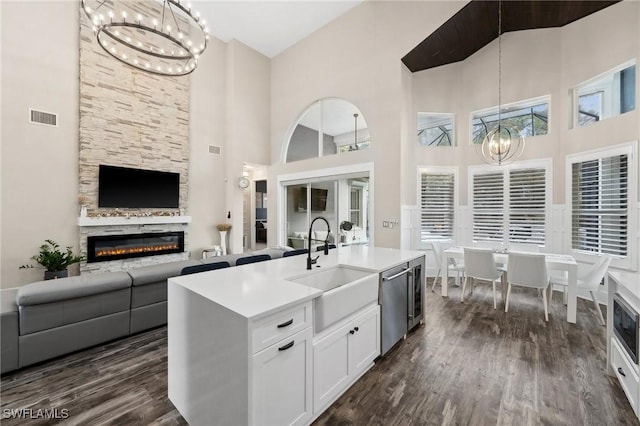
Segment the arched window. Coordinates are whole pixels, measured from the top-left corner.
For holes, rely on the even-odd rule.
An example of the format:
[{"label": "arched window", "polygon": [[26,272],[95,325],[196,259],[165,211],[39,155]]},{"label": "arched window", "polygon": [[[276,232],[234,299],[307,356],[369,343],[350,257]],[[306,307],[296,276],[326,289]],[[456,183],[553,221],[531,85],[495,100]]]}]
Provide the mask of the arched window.
[{"label": "arched window", "polygon": [[287,142],[285,162],[290,162],[353,151],[368,149],[370,145],[370,137],[367,123],[359,109],[348,101],[337,98],[325,98],[315,102],[300,115],[300,117],[290,130]]}]

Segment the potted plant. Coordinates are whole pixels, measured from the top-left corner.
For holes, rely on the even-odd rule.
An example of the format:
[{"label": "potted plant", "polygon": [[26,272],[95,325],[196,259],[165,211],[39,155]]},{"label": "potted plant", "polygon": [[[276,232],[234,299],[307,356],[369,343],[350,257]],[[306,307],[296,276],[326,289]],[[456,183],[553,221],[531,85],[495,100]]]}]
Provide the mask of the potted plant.
[{"label": "potted plant", "polygon": [[[45,280],[57,278],[68,277],[68,266],[85,260],[85,256],[80,256],[74,255],[71,246],[66,247],[66,252],[60,251],[60,245],[53,240],[47,239],[44,244],[40,246],[40,253],[30,258],[45,268],[44,277]],[[22,265],[19,269],[33,268],[33,265]]]}]

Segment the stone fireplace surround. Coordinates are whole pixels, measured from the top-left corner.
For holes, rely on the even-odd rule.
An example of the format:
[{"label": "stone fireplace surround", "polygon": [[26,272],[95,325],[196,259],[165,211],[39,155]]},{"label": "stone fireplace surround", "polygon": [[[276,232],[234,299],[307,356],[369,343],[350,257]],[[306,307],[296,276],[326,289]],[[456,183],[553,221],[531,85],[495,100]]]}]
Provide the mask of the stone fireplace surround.
[{"label": "stone fireplace surround", "polygon": [[[179,209],[172,213],[184,212],[188,207],[189,162],[190,77],[165,77],[139,71],[112,58],[97,44],[88,20],[82,8],[78,8],[80,26],[79,31],[80,67],[79,178],[79,196],[91,217],[78,217],[80,254],[87,256],[87,236],[184,231],[184,252],[180,253],[89,263],[83,262],[80,266],[81,273],[131,270],[138,267],[186,259],[189,257],[189,241],[188,224],[192,221],[190,216],[145,216],[150,213],[148,209],[108,209],[98,207],[98,177],[100,164],[180,173]],[[140,2],[139,8],[157,8],[155,2]],[[132,217],[119,216],[124,212]]]},{"label": "stone fireplace surround", "polygon": [[88,248],[87,241],[89,236],[106,236],[128,234],[156,233],[176,231],[184,231],[184,252],[178,253],[123,259],[89,263],[83,261],[80,266],[81,273],[117,271],[124,271],[146,266],[181,260],[189,259],[188,236],[188,225],[191,221],[191,216],[151,216],[149,217],[80,217],[78,221],[80,240],[80,253],[86,257]]}]

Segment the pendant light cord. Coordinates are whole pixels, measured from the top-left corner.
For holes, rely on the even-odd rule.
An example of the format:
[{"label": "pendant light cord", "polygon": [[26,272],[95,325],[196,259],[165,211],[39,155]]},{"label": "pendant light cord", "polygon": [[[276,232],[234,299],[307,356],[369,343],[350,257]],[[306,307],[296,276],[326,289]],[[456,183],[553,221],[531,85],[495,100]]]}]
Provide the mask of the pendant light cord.
[{"label": "pendant light cord", "polygon": [[498,13],[498,56],[499,54],[498,63],[498,137],[500,136],[501,126],[501,71],[502,67],[501,62],[501,35],[502,19],[501,0],[499,0],[498,5],[499,10]]}]

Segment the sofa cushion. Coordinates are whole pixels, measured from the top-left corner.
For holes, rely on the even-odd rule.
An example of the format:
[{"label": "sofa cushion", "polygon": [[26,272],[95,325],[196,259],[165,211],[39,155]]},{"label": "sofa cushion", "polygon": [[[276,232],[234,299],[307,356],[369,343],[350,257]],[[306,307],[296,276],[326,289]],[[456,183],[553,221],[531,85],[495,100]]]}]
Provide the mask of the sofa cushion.
[{"label": "sofa cushion", "polygon": [[133,286],[137,286],[160,282],[172,277],[179,276],[183,268],[199,264],[201,261],[193,260],[185,260],[154,265],[133,269],[127,271],[131,277]]},{"label": "sofa cushion", "polygon": [[154,283],[145,285],[132,287],[131,300],[131,309],[137,308],[143,306],[167,301],[167,284],[164,282]]},{"label": "sofa cushion", "polygon": [[107,272],[105,273],[96,273],[53,280],[42,281],[25,285],[18,290],[16,297],[16,303],[21,306],[44,304],[89,296],[97,294],[110,292],[131,287],[131,277],[125,272]]}]

